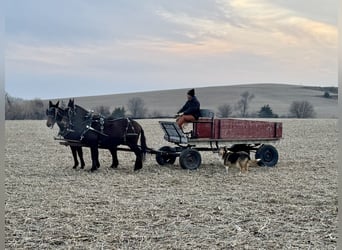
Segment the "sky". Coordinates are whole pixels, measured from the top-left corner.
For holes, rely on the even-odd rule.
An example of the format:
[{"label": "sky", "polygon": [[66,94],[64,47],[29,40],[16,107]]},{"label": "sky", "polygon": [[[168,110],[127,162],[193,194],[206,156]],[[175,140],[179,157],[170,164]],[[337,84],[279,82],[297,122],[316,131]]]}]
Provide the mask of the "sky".
[{"label": "sky", "polygon": [[338,0],[164,0],[35,0],[7,0],[4,5],[5,27],[5,91],[11,96],[26,99],[40,98],[47,99],[136,92],[157,90],[259,83],[282,83],[317,86],[337,86],[338,60]]}]

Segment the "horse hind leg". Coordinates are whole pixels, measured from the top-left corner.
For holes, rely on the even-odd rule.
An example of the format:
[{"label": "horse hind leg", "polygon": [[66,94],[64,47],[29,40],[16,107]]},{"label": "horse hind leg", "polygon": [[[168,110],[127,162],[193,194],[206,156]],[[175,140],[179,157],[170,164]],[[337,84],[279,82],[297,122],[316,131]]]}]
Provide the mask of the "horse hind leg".
[{"label": "horse hind leg", "polygon": [[83,151],[81,146],[78,146],[77,148],[77,152],[81,162],[81,169],[84,169],[85,165],[84,159],[83,156]]},{"label": "horse hind leg", "polygon": [[79,164],[77,157],[77,146],[70,146],[71,149],[74,162],[73,170],[74,169],[76,169]]},{"label": "horse hind leg", "polygon": [[113,168],[117,168],[119,164],[117,154],[117,148],[115,147],[111,148],[109,150],[112,156],[112,165],[109,167]]},{"label": "horse hind leg", "polygon": [[143,155],[140,149],[137,144],[131,145],[133,144],[129,145],[128,145],[133,152],[135,153],[136,157],[136,159],[134,167],[134,171],[136,171],[142,169],[143,165]]}]

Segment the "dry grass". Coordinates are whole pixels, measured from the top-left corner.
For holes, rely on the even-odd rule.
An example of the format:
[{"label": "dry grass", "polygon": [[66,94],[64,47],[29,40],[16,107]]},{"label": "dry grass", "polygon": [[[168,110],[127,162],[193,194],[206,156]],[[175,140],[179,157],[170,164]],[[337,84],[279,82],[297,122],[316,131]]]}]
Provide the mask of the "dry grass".
[{"label": "dry grass", "polygon": [[[71,169],[73,163],[69,148],[58,144],[53,138],[57,132],[57,128],[51,130],[45,127],[45,121],[6,121],[6,205],[5,209],[6,217],[6,249],[295,249],[337,249],[337,120],[315,120],[283,120],[284,139],[275,145],[281,157],[276,168],[253,168],[247,176],[232,172],[227,176],[221,162],[215,153],[202,152],[202,166],[196,171],[187,171],[180,168],[177,160],[174,166],[162,167],[156,163],[154,155],[148,156],[143,169],[137,173],[133,172],[134,154],[129,152],[119,152],[120,167],[115,170],[107,168],[111,162],[110,154],[103,149],[100,154],[101,167],[97,173]],[[162,139],[162,132],[156,120],[140,120],[145,129],[149,147],[157,148],[168,144]],[[90,167],[89,149],[84,149],[88,170]]]}]

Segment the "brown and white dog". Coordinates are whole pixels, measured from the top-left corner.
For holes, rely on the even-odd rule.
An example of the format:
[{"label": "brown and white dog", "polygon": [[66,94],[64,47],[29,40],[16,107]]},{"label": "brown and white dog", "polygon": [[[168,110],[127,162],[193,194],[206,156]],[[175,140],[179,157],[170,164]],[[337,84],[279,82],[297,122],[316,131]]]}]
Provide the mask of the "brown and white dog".
[{"label": "brown and white dog", "polygon": [[228,173],[229,168],[235,167],[240,169],[240,173],[247,173],[249,169],[249,167],[256,167],[261,165],[261,159],[258,159],[252,160],[247,152],[243,151],[235,152],[230,151],[225,147],[221,148],[218,153],[220,157],[221,156],[224,162],[223,163],[226,169],[227,175]]}]

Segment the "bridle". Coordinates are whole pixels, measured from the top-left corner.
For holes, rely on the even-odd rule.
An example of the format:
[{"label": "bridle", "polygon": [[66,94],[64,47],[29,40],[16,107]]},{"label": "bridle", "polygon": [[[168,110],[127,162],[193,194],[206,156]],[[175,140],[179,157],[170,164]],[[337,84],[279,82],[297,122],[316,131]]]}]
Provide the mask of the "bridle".
[{"label": "bridle", "polygon": [[46,115],[50,118],[52,118],[55,122],[57,118],[57,116],[58,108],[54,107],[49,107],[46,111]]},{"label": "bridle", "polygon": [[49,127],[53,128],[54,124],[57,122],[58,112],[58,107],[52,106],[53,107],[49,107],[46,111],[46,115],[48,116],[48,121],[52,124]]},{"label": "bridle", "polygon": [[59,123],[63,124],[66,129],[68,128],[68,125],[69,121],[66,121],[65,121],[64,117],[66,117],[70,120],[69,116],[64,115],[65,110],[59,107],[50,107],[46,110],[46,114],[48,117],[52,122],[51,129],[56,122]]}]

